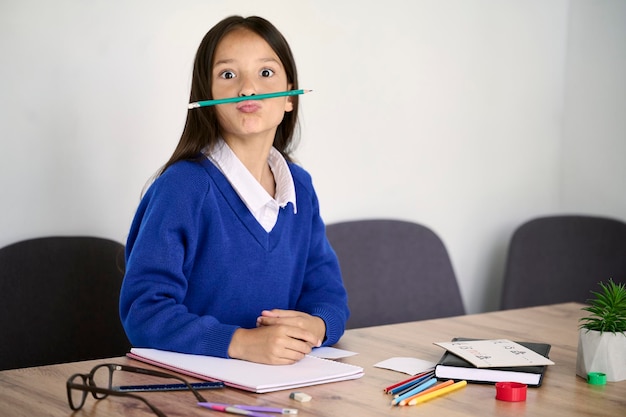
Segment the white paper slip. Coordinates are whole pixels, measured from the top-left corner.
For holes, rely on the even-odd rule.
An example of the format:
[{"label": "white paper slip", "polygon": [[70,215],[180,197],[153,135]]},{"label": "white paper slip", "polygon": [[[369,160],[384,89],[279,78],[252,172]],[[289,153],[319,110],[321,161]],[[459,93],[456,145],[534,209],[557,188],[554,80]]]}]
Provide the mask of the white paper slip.
[{"label": "white paper slip", "polygon": [[309,355],[312,356],[325,359],[338,359],[352,356],[358,353],[341,349],[327,346],[329,347],[324,347],[314,348]]},{"label": "white paper slip", "polygon": [[414,375],[434,369],[436,363],[411,357],[394,357],[377,363],[373,366],[380,368],[388,369],[412,375]]},{"label": "white paper slip", "polygon": [[553,361],[515,342],[505,339],[498,339],[494,340],[475,340],[444,342],[437,342],[435,344],[464,359],[479,368],[506,367],[540,366],[549,365],[554,365]]}]

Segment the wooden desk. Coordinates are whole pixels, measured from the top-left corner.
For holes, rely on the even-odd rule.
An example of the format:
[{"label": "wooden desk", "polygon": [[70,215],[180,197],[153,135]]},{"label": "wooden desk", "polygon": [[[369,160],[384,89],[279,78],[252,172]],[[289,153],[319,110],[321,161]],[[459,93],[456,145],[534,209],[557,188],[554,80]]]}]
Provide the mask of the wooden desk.
[{"label": "wooden desk", "polygon": [[[464,316],[459,317],[349,330],[336,347],[360,353],[343,361],[364,367],[366,375],[360,379],[309,387],[301,389],[314,397],[310,403],[298,403],[288,398],[290,390],[264,394],[252,394],[230,388],[203,392],[208,401],[251,404],[299,408],[299,417],[380,416],[540,416],[621,416],[626,412],[626,382],[612,383],[600,387],[588,385],[585,380],[575,375],[578,319],[582,316],[580,303],[563,304]],[[557,363],[548,369],[541,388],[529,389],[526,402],[510,403],[495,400],[495,388],[491,385],[470,384],[467,388],[420,405],[409,407],[390,407],[390,397],[383,393],[383,388],[407,377],[403,374],[373,367],[376,362],[393,357],[415,357],[436,362],[444,351],[432,343],[458,337],[494,338],[546,342],[552,344],[551,359]],[[113,362],[147,366],[126,358],[114,358],[110,360],[89,361],[0,372],[0,416],[68,416],[73,415],[67,404],[65,382],[75,372],[86,373],[97,363]],[[190,392],[141,393],[169,416],[224,416],[229,415],[197,407]],[[140,401],[111,397],[96,402],[90,395],[85,405],[75,416],[154,416]],[[127,383],[156,383],[141,375],[129,374]]]}]

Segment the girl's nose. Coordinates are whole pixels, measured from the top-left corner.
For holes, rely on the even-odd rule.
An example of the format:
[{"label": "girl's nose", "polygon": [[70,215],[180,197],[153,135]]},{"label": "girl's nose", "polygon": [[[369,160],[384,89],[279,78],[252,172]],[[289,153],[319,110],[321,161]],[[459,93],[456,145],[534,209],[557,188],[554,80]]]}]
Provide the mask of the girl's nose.
[{"label": "girl's nose", "polygon": [[240,97],[256,95],[256,90],[254,84],[250,79],[246,77],[241,82],[239,94]]}]

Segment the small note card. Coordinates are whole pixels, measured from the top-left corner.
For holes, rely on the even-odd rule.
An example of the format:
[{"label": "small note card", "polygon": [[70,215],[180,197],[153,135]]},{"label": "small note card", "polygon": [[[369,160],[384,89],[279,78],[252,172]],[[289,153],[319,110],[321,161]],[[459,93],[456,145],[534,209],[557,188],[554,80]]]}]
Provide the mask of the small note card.
[{"label": "small note card", "polygon": [[436,365],[436,363],[420,359],[409,357],[394,357],[374,364],[375,367],[393,370],[411,375],[416,375],[423,372],[433,370]]},{"label": "small note card", "polygon": [[553,361],[515,342],[505,339],[498,339],[496,340],[477,340],[442,342],[435,343],[435,344],[464,359],[478,368],[507,367],[532,366],[554,365]]}]

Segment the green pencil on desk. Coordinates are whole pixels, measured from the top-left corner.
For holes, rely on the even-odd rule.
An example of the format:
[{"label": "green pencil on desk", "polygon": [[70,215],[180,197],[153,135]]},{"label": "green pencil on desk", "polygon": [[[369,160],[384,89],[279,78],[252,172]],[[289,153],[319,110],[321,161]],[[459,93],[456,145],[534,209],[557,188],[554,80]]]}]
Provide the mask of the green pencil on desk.
[{"label": "green pencil on desk", "polygon": [[259,100],[287,96],[291,96],[305,94],[313,90],[301,90],[291,90],[264,94],[245,96],[226,98],[193,102],[188,105],[188,109],[193,109],[203,107],[211,106],[228,103],[232,103],[244,101],[255,100]]}]

